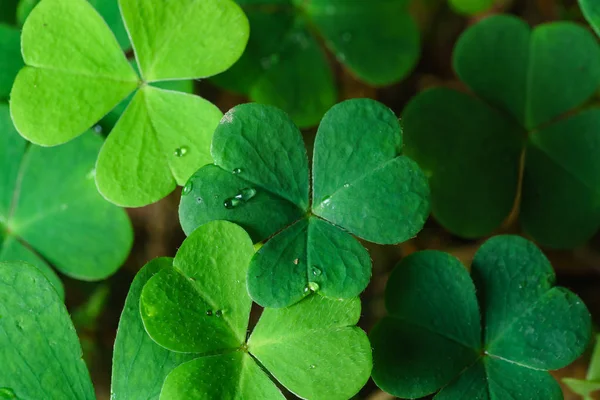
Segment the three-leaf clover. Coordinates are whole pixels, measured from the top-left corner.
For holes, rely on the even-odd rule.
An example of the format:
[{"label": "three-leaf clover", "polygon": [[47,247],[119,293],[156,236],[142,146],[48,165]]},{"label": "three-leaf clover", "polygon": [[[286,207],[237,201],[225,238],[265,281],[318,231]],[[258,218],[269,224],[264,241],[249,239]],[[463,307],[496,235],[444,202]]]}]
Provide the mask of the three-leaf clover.
[{"label": "three-leaf clover", "polygon": [[37,5],[25,22],[22,35],[22,51],[26,66],[19,72],[11,93],[11,113],[16,127],[23,136],[35,143],[48,146],[64,143],[83,133],[133,92],[133,98],[101,150],[98,158],[96,180],[100,192],[112,202],[125,206],[141,206],[157,201],[172,191],[177,184],[183,184],[194,171],[210,161],[209,146],[212,133],[222,115],[214,105],[200,97],[161,89],[148,84],[159,81],[204,78],[224,71],[237,60],[243,51],[248,37],[248,22],[240,8],[231,0],[182,1],[120,0],[121,13],[133,46],[141,77],[134,71],[105,22],[86,0],[44,0]]},{"label": "three-leaf clover", "polygon": [[544,24],[532,30],[522,20],[509,16],[494,16],[481,21],[463,33],[454,49],[454,67],[459,77],[477,96],[443,88],[431,89],[416,96],[404,110],[403,119],[406,136],[406,154],[416,160],[430,177],[433,214],[445,228],[458,235],[470,238],[485,236],[500,226],[518,199],[520,208],[520,222],[524,230],[543,245],[560,248],[572,247],[586,241],[600,226],[600,110],[594,108],[580,111],[582,104],[592,96],[600,83],[600,48],[595,37],[583,27],[567,22]]},{"label": "three-leaf clover", "polygon": [[90,132],[63,146],[56,148],[44,148],[29,144],[15,131],[9,113],[8,105],[0,103],[0,197],[0,260],[23,260],[33,264],[43,272],[58,292],[62,293],[62,283],[47,263],[52,264],[62,273],[75,278],[87,280],[97,280],[105,278],[115,272],[126,259],[133,242],[133,232],[125,211],[108,202],[98,193],[94,180],[94,164],[102,143],[102,138]]},{"label": "three-leaf clover", "polygon": [[361,80],[374,85],[386,85],[399,81],[409,73],[416,63],[419,53],[419,31],[408,11],[408,1],[404,0],[317,0],[237,0],[250,19],[251,33],[247,49],[241,59],[227,72],[214,78],[215,82],[224,88],[248,95],[253,101],[274,105],[286,111],[298,126],[307,127],[316,125],[328,109],[335,104],[337,97],[333,74],[328,64],[326,53],[319,42],[323,42],[339,61]]},{"label": "three-leaf clover", "polygon": [[313,296],[287,309],[265,309],[248,340],[247,332],[252,301],[248,295],[245,281],[248,265],[254,251],[250,236],[240,227],[228,221],[213,221],[199,227],[187,238],[179,249],[170,268],[163,268],[147,281],[141,293],[140,310],[145,329],[152,339],[165,348],[178,353],[195,353],[195,358],[179,365],[166,377],[160,395],[162,399],[177,398],[285,399],[269,374],[290,391],[303,398],[318,399],[347,399],[356,393],[368,380],[372,365],[370,344],[365,333],[355,325],[360,317],[360,299],[337,300]]},{"label": "three-leaf clover", "polygon": [[496,236],[483,244],[476,254],[471,269],[472,278],[460,261],[448,254],[432,250],[419,252],[404,258],[390,276],[385,296],[386,306],[389,313],[371,332],[374,363],[373,379],[380,388],[401,398],[417,398],[439,391],[435,400],[471,399],[476,400],[502,399],[527,400],[534,399],[557,400],[563,398],[560,387],[547,371],[564,367],[573,361],[585,350],[591,335],[591,319],[588,311],[580,299],[566,288],[554,287],[555,275],[549,261],[534,244],[518,236]]},{"label": "three-leaf clover", "polygon": [[583,13],[585,17],[588,21],[597,34],[600,35],[600,3],[594,0],[579,0],[579,4]]},{"label": "three-leaf clover", "polygon": [[216,164],[205,166],[192,176],[184,188],[180,205],[180,221],[185,232],[189,234],[199,225],[212,220],[228,220],[241,225],[257,243],[271,237],[253,258],[248,271],[248,290],[254,301],[265,307],[283,307],[293,304],[313,292],[332,298],[350,298],[358,295],[369,283],[372,264],[367,251],[351,234],[372,242],[387,244],[399,243],[416,235],[422,227],[429,211],[429,191],[427,180],[415,162],[402,155],[402,132],[398,119],[391,110],[374,100],[356,99],[340,103],[327,112],[321,123],[315,140],[312,173],[312,205],[309,199],[309,178],[307,154],[300,132],[284,112],[271,106],[248,104],[238,106],[227,112],[214,134],[211,151]]},{"label": "three-leaf clover", "polygon": [[562,381],[574,392],[584,397],[584,400],[593,400],[592,393],[600,391],[600,334],[596,338],[596,343],[594,351],[591,358],[589,368],[585,379],[565,378]]},{"label": "three-leaf clover", "polygon": [[83,359],[81,346],[67,310],[54,288],[40,271],[33,266],[23,262],[0,262],[0,358],[2,362],[2,372],[0,376],[0,398],[15,399],[39,399],[94,400],[95,396],[90,376]]}]

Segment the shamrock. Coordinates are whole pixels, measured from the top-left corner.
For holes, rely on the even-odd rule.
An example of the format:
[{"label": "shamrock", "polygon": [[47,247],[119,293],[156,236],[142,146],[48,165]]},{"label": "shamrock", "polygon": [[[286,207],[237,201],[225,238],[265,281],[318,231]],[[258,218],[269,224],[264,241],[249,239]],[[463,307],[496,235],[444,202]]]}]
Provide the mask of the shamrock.
[{"label": "shamrock", "polygon": [[338,96],[326,52],[319,43],[324,43],[340,62],[362,81],[372,85],[388,85],[403,79],[416,64],[419,53],[419,31],[408,10],[409,2],[405,0],[318,0],[236,0],[249,17],[251,32],[247,50],[237,63],[227,72],[214,78],[214,82],[227,89],[247,95],[254,101],[277,106],[287,112],[299,127],[310,127],[316,125],[328,109],[334,105]]},{"label": "shamrock", "polygon": [[[141,294],[140,310],[144,326],[150,337],[159,345],[174,352],[196,354],[196,358],[179,365],[167,375],[161,390],[161,398],[204,398],[285,399],[268,373],[290,391],[303,398],[318,399],[346,399],[356,394],[369,378],[371,367],[371,350],[366,334],[355,325],[360,315],[360,303],[358,299],[334,300],[314,296],[286,309],[265,309],[251,335],[246,339],[252,301],[247,293],[245,280],[248,264],[254,251],[251,239],[241,227],[226,221],[213,221],[198,228],[184,241],[172,262],[172,267],[160,270],[146,282]],[[345,373],[338,374],[342,367]]]},{"label": "shamrock", "polygon": [[469,238],[475,238],[487,235],[500,226],[510,213],[517,200],[520,210],[520,222],[524,230],[543,245],[558,248],[571,248],[590,238],[600,225],[600,159],[597,155],[600,144],[600,111],[596,108],[580,110],[580,106],[594,94],[600,83],[600,48],[595,37],[583,27],[567,22],[544,24],[532,30],[522,20],[509,16],[496,16],[485,19],[464,32],[454,50],[454,67],[459,77],[478,97],[445,88],[432,89],[417,95],[407,106],[403,113],[406,136],[406,154],[416,160],[429,176],[431,188],[433,214],[445,228],[458,235]]},{"label": "shamrock", "polygon": [[29,144],[15,131],[10,118],[8,105],[0,103],[0,197],[0,260],[24,260],[33,264],[42,271],[61,295],[63,291],[60,279],[47,264],[50,263],[62,273],[75,278],[87,280],[101,280],[114,273],[127,257],[133,241],[133,232],[126,213],[121,209],[108,202],[98,193],[94,180],[94,164],[103,139],[91,131],[60,148],[44,148]]},{"label": "shamrock", "polygon": [[596,345],[591,359],[589,368],[585,379],[564,378],[562,381],[574,392],[584,397],[584,400],[593,400],[592,395],[595,392],[600,391],[600,334],[596,338]]},{"label": "shamrock", "polygon": [[0,377],[0,399],[38,399],[91,400],[96,398],[88,370],[82,357],[82,349],[67,310],[54,288],[37,268],[24,262],[0,262],[0,333],[0,358],[3,362]]},{"label": "shamrock", "polygon": [[253,258],[248,271],[248,290],[254,301],[265,307],[286,307],[314,292],[332,298],[350,298],[358,295],[370,281],[371,263],[368,253],[350,233],[372,242],[387,244],[402,242],[414,236],[422,228],[429,210],[429,191],[426,178],[413,160],[401,155],[402,135],[400,124],[391,110],[376,101],[363,98],[341,102],[328,111],[320,125],[315,141],[312,171],[312,204],[309,204],[309,179],[307,155],[300,132],[285,113],[271,106],[245,104],[234,108],[225,115],[215,132],[211,149],[215,164],[205,166],[192,176],[184,188],[179,210],[182,227],[188,235],[198,226],[208,221],[221,219],[235,222],[248,231],[255,243],[270,238]]},{"label": "shamrock", "polygon": [[[590,315],[581,300],[566,288],[554,287],[555,276],[549,261],[534,244],[518,236],[496,236],[484,243],[476,254],[471,268],[472,280],[463,265],[449,254],[436,251],[422,251],[404,258],[391,274],[384,297],[389,315],[379,322],[371,333],[374,363],[373,379],[380,388],[401,398],[418,398],[441,390],[434,398],[440,400],[470,399],[477,400],[501,399],[528,400],[534,399],[557,400],[563,398],[561,388],[546,370],[564,367],[573,361],[585,350],[591,335]],[[482,312],[480,325],[479,305]]]},{"label": "shamrock", "polygon": [[102,148],[98,158],[96,180],[100,192],[109,200],[122,206],[142,206],[159,200],[185,181],[199,167],[211,161],[209,153],[210,137],[222,114],[214,105],[200,97],[161,89],[150,84],[157,81],[203,78],[222,72],[235,62],[244,50],[248,34],[248,23],[242,11],[230,0],[183,1],[120,0],[121,13],[133,46],[141,77],[134,71],[105,22],[86,0],[44,0],[34,8],[23,27],[22,50],[26,66],[19,72],[11,93],[11,113],[16,127],[24,137],[37,144],[51,146],[70,141],[93,125],[133,92],[133,98]]}]

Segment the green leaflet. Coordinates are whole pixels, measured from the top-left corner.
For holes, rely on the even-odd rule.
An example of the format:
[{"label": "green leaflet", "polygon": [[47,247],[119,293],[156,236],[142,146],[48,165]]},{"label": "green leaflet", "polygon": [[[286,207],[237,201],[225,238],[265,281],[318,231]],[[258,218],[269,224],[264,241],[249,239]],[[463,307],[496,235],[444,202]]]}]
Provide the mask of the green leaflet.
[{"label": "green leaflet", "polygon": [[20,49],[20,34],[18,29],[0,23],[0,100],[8,98],[13,82],[18,72],[23,65]]},{"label": "green leaflet", "polygon": [[[131,47],[127,32],[123,23],[120,12],[118,0],[88,0],[90,4],[94,7],[103,18],[115,36],[121,48],[125,50]],[[19,0],[17,8],[17,23],[22,26],[31,12],[40,1],[41,0]]]},{"label": "green leaflet", "polygon": [[408,12],[408,2],[395,0],[348,1],[344,0],[322,0],[306,2],[295,0],[237,0],[248,16],[252,32],[246,51],[239,61],[226,73],[212,79],[224,88],[249,95],[253,101],[273,105],[286,111],[299,127],[308,127],[316,125],[326,111],[335,103],[337,96],[332,72],[329,66],[324,49],[319,45],[319,41],[324,41],[326,46],[344,66],[360,79],[372,85],[388,85],[404,78],[415,66],[419,53],[419,34],[416,24]]},{"label": "green leaflet", "polygon": [[11,93],[11,115],[19,133],[36,144],[51,146],[68,142],[93,126],[116,107],[124,107],[125,102],[134,92],[133,98],[99,156],[97,182],[101,193],[113,203],[133,207],[146,205],[161,199],[186,180],[192,172],[208,162],[210,136],[221,115],[214,105],[198,97],[178,94],[148,86],[147,83],[163,80],[182,80],[202,78],[222,72],[242,54],[248,35],[247,22],[241,10],[231,0],[185,1],[159,6],[148,0],[120,0],[120,6],[141,72],[142,80],[126,59],[117,41],[98,12],[86,0],[45,0],[36,6],[23,25],[22,49],[26,65],[18,74]]},{"label": "green leaflet", "polygon": [[0,104],[0,170],[4,172],[0,176],[0,260],[24,260],[33,264],[41,270],[62,295],[62,286],[59,279],[48,266],[47,261],[67,276],[85,280],[101,280],[114,273],[125,260],[133,243],[133,232],[126,213],[103,199],[98,193],[94,181],[94,162],[103,140],[92,133],[87,133],[61,148],[44,148],[28,144],[14,129],[10,119],[8,106]]},{"label": "green leaflet", "polygon": [[211,152],[216,164],[203,167],[190,178],[183,191],[179,213],[183,230],[189,234],[200,225],[213,220],[227,220],[242,225],[256,243],[276,235],[264,245],[253,258],[248,271],[248,290],[254,301],[265,307],[285,307],[297,302],[312,292],[332,298],[353,298],[363,291],[370,279],[371,262],[367,253],[351,234],[372,242],[390,244],[402,242],[416,235],[423,225],[429,210],[429,189],[424,175],[414,162],[401,155],[402,131],[397,118],[388,108],[373,100],[357,99],[344,102],[332,108],[323,119],[316,136],[312,173],[312,204],[309,206],[309,178],[307,154],[299,131],[285,113],[271,106],[248,104],[235,107],[224,116],[213,137]]},{"label": "green leaflet", "polygon": [[582,11],[584,15],[592,27],[599,36],[600,34],[600,4],[593,0],[579,0],[579,4]]},{"label": "green leaflet", "polygon": [[596,343],[590,362],[587,374],[585,379],[563,378],[562,382],[568,386],[572,391],[582,396],[586,400],[593,400],[592,394],[600,390],[600,346],[599,344],[600,336],[596,336]]},{"label": "green leaflet", "polygon": [[0,377],[0,394],[20,399],[46,399],[89,400],[96,399],[88,371],[82,358],[82,351],[74,328],[62,300],[41,272],[31,265],[23,262],[0,263],[0,357],[3,361],[3,368]]},{"label": "green leaflet", "polygon": [[403,114],[407,155],[415,159],[428,174],[432,192],[432,211],[437,220],[453,233],[470,239],[488,235],[501,225],[513,208],[522,174],[522,188],[520,221],[524,230],[543,245],[556,248],[571,248],[586,241],[600,225],[600,162],[594,151],[600,140],[600,111],[596,108],[579,110],[594,93],[600,82],[600,49],[595,38],[584,28],[571,23],[561,22],[541,25],[532,30],[521,20],[508,16],[493,16],[485,19],[464,32],[454,49],[454,67],[460,78],[470,87],[477,97],[452,90],[439,88],[426,91],[416,96],[406,107]]},{"label": "green leaflet", "polygon": [[417,398],[440,391],[434,399],[453,400],[465,398],[487,400],[509,398],[516,400],[543,399],[563,399],[558,383],[545,371],[562,368],[572,362],[585,350],[591,335],[591,318],[585,306],[577,296],[566,289],[553,286],[555,277],[550,263],[534,244],[518,236],[496,236],[483,244],[473,259],[471,278],[461,262],[445,253],[434,251],[419,252],[403,259],[390,276],[386,293],[386,304],[389,314],[371,332],[374,362],[373,378],[379,387],[397,397]]},{"label": "green leaflet", "polygon": [[158,400],[165,377],[175,368],[185,362],[194,359],[196,355],[171,352],[156,344],[147,334],[144,328],[139,310],[140,298],[144,285],[157,273],[172,267],[172,258],[157,258],[146,265],[136,276],[131,286],[119,324],[114,350],[111,392],[115,400],[133,400],[141,398],[152,400]]},{"label": "green leaflet", "polygon": [[[140,302],[141,317],[147,332],[158,344],[172,351],[183,353],[195,353],[196,358],[174,368],[167,376],[160,395],[161,399],[178,398],[284,399],[282,395],[267,373],[271,375],[285,387],[302,398],[321,399],[346,399],[357,393],[369,378],[372,363],[369,341],[364,332],[355,326],[360,316],[360,303],[358,299],[336,300],[313,296],[289,308],[265,310],[249,340],[246,333],[252,300],[247,294],[245,281],[247,265],[254,251],[251,239],[242,228],[226,221],[213,221],[199,227],[185,240],[174,259],[172,268],[163,268],[148,280],[141,293]],[[343,367],[344,375],[336,372]]]}]

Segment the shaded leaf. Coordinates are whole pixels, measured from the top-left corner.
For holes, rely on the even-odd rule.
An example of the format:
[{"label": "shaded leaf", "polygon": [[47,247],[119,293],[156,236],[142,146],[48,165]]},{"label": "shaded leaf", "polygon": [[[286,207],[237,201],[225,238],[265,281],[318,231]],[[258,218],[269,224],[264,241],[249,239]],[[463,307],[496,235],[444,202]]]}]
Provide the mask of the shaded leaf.
[{"label": "shaded leaf", "polygon": [[4,24],[0,24],[0,99],[8,98],[12,85],[17,74],[23,65],[20,46],[20,32],[16,29]]}]

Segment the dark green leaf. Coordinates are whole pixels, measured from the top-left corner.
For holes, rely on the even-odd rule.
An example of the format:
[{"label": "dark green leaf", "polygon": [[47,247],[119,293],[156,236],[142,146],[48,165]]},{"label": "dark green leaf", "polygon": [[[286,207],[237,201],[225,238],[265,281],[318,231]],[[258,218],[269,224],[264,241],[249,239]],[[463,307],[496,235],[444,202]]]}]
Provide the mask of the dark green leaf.
[{"label": "dark green leaf", "polygon": [[[486,18],[465,31],[458,41],[454,53],[454,66],[459,76],[482,100],[447,89],[436,89],[424,92],[413,99],[404,111],[404,123],[406,130],[406,154],[414,158],[428,173],[431,185],[433,214],[445,228],[460,236],[474,238],[490,234],[510,215],[522,182],[522,223],[526,231],[544,245],[559,248],[573,247],[587,240],[600,225],[600,216],[596,192],[600,190],[592,171],[597,169],[591,160],[595,155],[600,129],[600,121],[594,112],[575,114],[600,84],[600,47],[591,33],[576,24],[561,22],[540,25],[532,30],[523,21],[511,16],[502,15]],[[560,157],[547,142],[561,143]],[[563,156],[562,146],[568,149]],[[590,170],[582,170],[583,163]]]},{"label": "dark green leaf", "polygon": [[2,362],[2,374],[0,374],[0,394],[14,396],[8,398],[25,399],[45,399],[90,400],[95,399],[94,391],[88,371],[82,358],[82,351],[74,328],[66,309],[54,288],[40,271],[31,265],[21,262],[1,263],[0,268],[0,358]]},{"label": "dark green leaf", "polygon": [[[382,320],[371,332],[374,361],[373,378],[380,387],[398,397],[416,398],[441,390],[436,399],[452,400],[462,398],[488,400],[509,398],[515,400],[546,399],[562,399],[560,387],[545,370],[562,368],[572,362],[585,350],[591,334],[591,324],[589,312],[578,297],[566,289],[554,286],[554,273],[548,261],[534,244],[518,236],[497,236],[484,243],[475,256],[472,268],[474,286],[460,262],[449,255],[434,251],[418,252],[404,259],[392,273],[386,291],[386,306],[390,315]],[[481,307],[484,338],[482,346],[475,290]]]},{"label": "dark green leaf", "polygon": [[185,354],[172,352],[156,344],[147,334],[143,325],[140,313],[140,298],[144,284],[159,272],[172,267],[172,258],[159,258],[150,262],[138,273],[131,286],[119,324],[114,350],[111,392],[116,400],[134,400],[138,399],[157,400],[166,377],[174,369],[181,364],[196,358],[195,354]]},{"label": "dark green leaf", "polygon": [[349,233],[377,243],[398,243],[413,237],[422,228],[429,210],[429,190],[425,176],[414,162],[400,154],[402,145],[402,130],[394,113],[379,102],[367,99],[356,99],[344,102],[332,108],[326,115],[317,134],[313,167],[313,181],[314,185],[312,211],[308,211],[309,179],[306,153],[300,133],[286,114],[270,106],[247,104],[235,107],[224,116],[213,137],[212,154],[216,164],[203,167],[190,180],[184,189],[180,206],[180,219],[185,232],[190,233],[198,226],[211,220],[227,220],[242,225],[256,242],[275,236],[253,259],[249,273],[249,291],[254,300],[265,307],[285,307],[297,302],[312,291],[333,298],[349,298],[358,295],[367,285],[370,274],[370,263],[366,252]]},{"label": "dark green leaf", "polygon": [[14,80],[18,72],[23,65],[20,44],[20,31],[5,24],[0,24],[0,99],[8,98]]},{"label": "dark green leaf", "polygon": [[87,280],[97,280],[105,278],[115,272],[125,260],[132,245],[133,237],[131,226],[124,211],[107,202],[98,194],[94,180],[94,163],[102,142],[101,138],[90,132],[68,144],[57,148],[44,148],[27,144],[12,127],[7,105],[0,105],[0,171],[0,228],[3,232],[4,240],[0,254],[0,260],[18,259],[30,261],[47,274],[48,278],[60,291],[58,280],[43,260],[47,260],[63,273],[75,278]]},{"label": "dark green leaf", "polygon": [[592,27],[599,36],[600,34],[600,3],[594,0],[579,0],[579,4],[584,15]]}]

